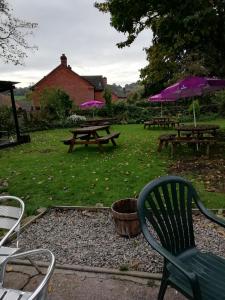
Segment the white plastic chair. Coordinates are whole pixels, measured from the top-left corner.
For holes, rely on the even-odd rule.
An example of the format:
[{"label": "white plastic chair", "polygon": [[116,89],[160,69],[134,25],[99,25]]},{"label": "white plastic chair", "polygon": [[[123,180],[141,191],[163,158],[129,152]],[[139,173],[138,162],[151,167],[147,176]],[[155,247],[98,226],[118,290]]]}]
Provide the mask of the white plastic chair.
[{"label": "white plastic chair", "polygon": [[[19,249],[18,247],[19,239],[20,227],[20,223],[24,213],[24,203],[20,198],[13,196],[0,196],[0,229],[5,231],[0,241],[0,263],[4,260],[4,256],[15,254]],[[16,233],[17,237],[16,242],[16,248],[6,247],[4,245],[13,233]]]},{"label": "white plastic chair", "polygon": [[6,258],[6,264],[12,260],[23,257],[27,258],[30,256],[43,254],[47,255],[50,259],[49,265],[46,273],[43,279],[35,290],[36,291],[30,292],[26,292],[19,290],[4,288],[4,277],[5,273],[4,271],[3,277],[2,288],[0,288],[0,299],[3,300],[45,300],[47,299],[48,289],[48,284],[51,277],[53,273],[55,264],[55,258],[52,252],[46,249],[39,249],[37,250],[33,250],[13,255]]},{"label": "white plastic chair", "polygon": [[[17,249],[18,247],[18,240],[20,229],[20,223],[24,213],[24,203],[20,198],[13,196],[0,196],[0,229],[8,230],[8,231],[2,238],[0,242],[0,247],[2,247],[12,233],[16,232],[17,236]],[[9,205],[10,203],[11,201],[14,205]],[[16,202],[17,206],[15,206],[14,202],[15,204]],[[6,205],[4,205],[5,203],[6,201]]]},{"label": "white plastic chair", "polygon": [[[5,266],[7,257],[16,253],[19,251],[18,244],[19,243],[20,223],[24,213],[24,202],[19,198],[14,196],[10,196],[0,196],[0,230],[4,230],[2,236],[0,239],[0,287],[3,280],[3,275],[5,271]],[[16,239],[16,248],[9,247],[3,246],[8,240],[13,233],[16,233],[17,238]]]}]

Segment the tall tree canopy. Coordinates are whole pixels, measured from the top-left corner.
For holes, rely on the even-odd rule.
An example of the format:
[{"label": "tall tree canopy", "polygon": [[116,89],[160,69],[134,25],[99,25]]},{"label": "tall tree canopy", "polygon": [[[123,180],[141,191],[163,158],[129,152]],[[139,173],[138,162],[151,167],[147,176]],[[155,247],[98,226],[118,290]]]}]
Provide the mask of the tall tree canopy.
[{"label": "tall tree canopy", "polygon": [[5,0],[0,0],[0,58],[6,63],[12,62],[15,65],[23,63],[23,58],[27,57],[26,52],[27,49],[37,49],[37,46],[30,46],[26,39],[28,35],[33,33],[33,29],[37,27],[37,23],[33,23],[29,22],[16,18],[12,16],[12,10],[9,6],[8,2]]},{"label": "tall tree canopy", "polygon": [[152,45],[146,51],[149,64],[141,71],[141,76],[145,84],[150,86],[157,91],[167,82],[173,81],[187,74],[206,75],[215,75],[225,77],[225,0],[172,0],[168,1],[162,0],[107,0],[101,3],[97,2],[94,4],[101,12],[109,12],[111,15],[111,25],[117,30],[126,34],[126,40],[117,44],[120,47],[129,46],[133,42],[140,32],[146,29],[151,29],[153,33]]}]

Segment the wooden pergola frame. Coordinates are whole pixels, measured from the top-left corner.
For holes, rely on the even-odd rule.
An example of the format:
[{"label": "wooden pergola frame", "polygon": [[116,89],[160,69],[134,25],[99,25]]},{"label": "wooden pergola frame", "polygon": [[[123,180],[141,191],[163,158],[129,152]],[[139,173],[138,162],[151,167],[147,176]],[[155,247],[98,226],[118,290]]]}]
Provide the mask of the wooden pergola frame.
[{"label": "wooden pergola frame", "polygon": [[7,146],[12,145],[19,144],[21,140],[21,136],[20,133],[18,120],[16,108],[14,94],[13,90],[15,89],[15,84],[19,83],[18,82],[4,81],[0,81],[0,93],[8,91],[10,92],[12,108],[13,116],[15,124],[16,133],[17,141],[16,143],[8,143],[8,144],[4,146]]}]

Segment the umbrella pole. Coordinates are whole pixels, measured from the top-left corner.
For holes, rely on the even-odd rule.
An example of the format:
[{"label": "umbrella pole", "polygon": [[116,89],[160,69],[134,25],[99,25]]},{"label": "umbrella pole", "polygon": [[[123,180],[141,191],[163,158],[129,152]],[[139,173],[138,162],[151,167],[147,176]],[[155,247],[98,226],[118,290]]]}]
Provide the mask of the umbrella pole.
[{"label": "umbrella pole", "polygon": [[194,100],[192,103],[193,107],[193,111],[194,121],[194,125],[196,128],[196,114],[195,109]]},{"label": "umbrella pole", "polygon": [[161,104],[161,118],[163,114],[162,109],[162,101]]},{"label": "umbrella pole", "polygon": [[[193,107],[193,111],[194,121],[194,127],[198,126],[196,124],[196,116],[195,109],[194,100],[192,103]],[[199,146],[197,142],[196,146],[197,152],[199,150]]]}]

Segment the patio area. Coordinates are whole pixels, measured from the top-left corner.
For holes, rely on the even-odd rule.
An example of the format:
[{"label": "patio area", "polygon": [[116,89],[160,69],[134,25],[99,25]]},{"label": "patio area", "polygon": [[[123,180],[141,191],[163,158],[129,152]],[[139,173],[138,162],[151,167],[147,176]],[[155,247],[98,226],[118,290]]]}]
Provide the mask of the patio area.
[{"label": "patio area", "polygon": [[[80,300],[133,300],[141,299],[143,300],[152,299],[157,299],[159,281],[155,281],[147,279],[143,279],[135,277],[120,276],[90,272],[80,272],[67,269],[60,269],[56,268],[49,286],[49,300],[69,300],[73,299]],[[17,288],[27,290],[33,290],[40,279],[41,275],[35,275],[32,268],[28,266],[18,265],[12,265],[10,271],[7,272],[6,285]],[[184,300],[185,298],[174,290],[169,288],[165,297],[165,300]]]},{"label": "patio area", "polygon": [[[20,236],[20,246],[22,250],[26,250],[40,248],[46,248],[50,250],[55,254],[57,263],[62,265],[64,264],[106,268],[127,271],[139,271],[157,274],[162,272],[162,267],[163,259],[154,251],[147,244],[142,234],[134,238],[126,238],[118,235],[115,230],[110,211],[106,209],[100,209],[95,212],[84,209],[83,210],[69,209],[52,209],[33,223],[22,232]],[[194,215],[194,224],[196,236],[196,241],[198,248],[210,251],[220,256],[224,256],[225,250],[225,245],[224,234],[220,227],[212,223],[200,214]]]}]

